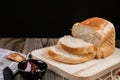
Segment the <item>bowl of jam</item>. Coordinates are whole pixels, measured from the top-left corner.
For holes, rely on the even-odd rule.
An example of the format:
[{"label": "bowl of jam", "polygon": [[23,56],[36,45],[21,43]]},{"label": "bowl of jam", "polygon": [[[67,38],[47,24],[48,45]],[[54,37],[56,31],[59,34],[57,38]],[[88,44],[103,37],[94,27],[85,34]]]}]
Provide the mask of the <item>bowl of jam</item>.
[{"label": "bowl of jam", "polygon": [[23,61],[18,63],[18,72],[16,73],[18,73],[22,76],[24,80],[43,80],[48,66],[47,65],[44,61],[40,60],[30,59],[26,60]]}]

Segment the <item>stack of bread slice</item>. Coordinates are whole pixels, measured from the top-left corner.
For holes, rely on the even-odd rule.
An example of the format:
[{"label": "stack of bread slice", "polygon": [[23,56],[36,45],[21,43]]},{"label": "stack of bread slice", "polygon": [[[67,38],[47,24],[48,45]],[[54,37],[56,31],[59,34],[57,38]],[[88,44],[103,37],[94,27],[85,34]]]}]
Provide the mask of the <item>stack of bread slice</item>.
[{"label": "stack of bread slice", "polygon": [[50,58],[61,62],[68,63],[81,63],[91,60],[95,57],[95,51],[94,53],[95,49],[95,46],[92,44],[77,38],[75,38],[69,35],[67,35],[62,37],[61,37],[58,42],[57,45],[50,47],[46,50],[46,55]]},{"label": "stack of bread slice", "polygon": [[109,56],[113,54],[115,49],[115,29],[113,24],[109,21],[102,18],[97,17],[93,17],[85,20],[81,22],[75,23],[72,28],[72,35],[66,35],[60,38],[59,39],[56,45],[48,47],[46,50],[45,55],[50,58],[54,60],[59,61],[65,63],[73,64],[86,62],[91,60],[95,58],[104,58]]}]

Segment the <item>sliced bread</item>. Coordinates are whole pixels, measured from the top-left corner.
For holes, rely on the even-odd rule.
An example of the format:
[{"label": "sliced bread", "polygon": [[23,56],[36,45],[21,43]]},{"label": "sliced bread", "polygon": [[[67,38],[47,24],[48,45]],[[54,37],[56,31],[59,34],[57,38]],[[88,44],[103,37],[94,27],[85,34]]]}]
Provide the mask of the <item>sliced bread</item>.
[{"label": "sliced bread", "polygon": [[69,35],[66,35],[60,38],[59,39],[57,43],[57,47],[62,49],[72,54],[82,55],[85,54],[94,53],[95,51],[95,46],[91,43],[81,40],[83,39],[75,38]]},{"label": "sliced bread", "polygon": [[65,50],[58,48],[55,44],[55,46],[48,47],[46,50],[45,55],[51,59],[61,62],[71,64],[83,63],[91,60],[94,59],[95,55],[94,53],[86,54],[81,56],[72,54],[68,53],[70,52],[63,51]]}]

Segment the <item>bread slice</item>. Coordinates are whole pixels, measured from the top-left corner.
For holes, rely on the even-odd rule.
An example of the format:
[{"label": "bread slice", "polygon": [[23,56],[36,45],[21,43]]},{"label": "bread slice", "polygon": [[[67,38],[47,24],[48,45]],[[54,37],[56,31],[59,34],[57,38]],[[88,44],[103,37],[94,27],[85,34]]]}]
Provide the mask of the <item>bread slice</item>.
[{"label": "bread slice", "polygon": [[73,37],[79,38],[86,41],[87,42],[93,43],[97,48],[96,55],[97,58],[104,58],[111,55],[111,53],[112,55],[115,49],[115,37],[116,33],[115,32],[115,28],[113,24],[109,21],[105,19],[97,17],[92,17],[94,18],[90,18],[83,21],[79,23],[75,23],[72,28],[72,33]]},{"label": "bread slice", "polygon": [[11,60],[18,62],[22,62],[21,61],[25,60],[25,57],[21,55],[20,54],[15,52],[16,53],[12,53],[8,55],[6,55],[7,60],[8,59]]},{"label": "bread slice", "polygon": [[85,54],[94,53],[95,49],[95,47],[92,43],[88,43],[88,42],[81,40],[83,39],[75,38],[69,35],[66,35],[60,38],[59,39],[57,43],[57,46],[62,49],[72,54],[82,55]]},{"label": "bread slice", "polygon": [[100,44],[111,36],[111,33],[110,33],[112,29],[115,30],[114,27],[114,25],[109,21],[102,18],[97,17],[94,17],[90,18],[78,23],[75,23],[72,27],[72,33],[73,37],[76,37],[84,40],[88,42],[92,43],[96,45],[100,45]]},{"label": "bread slice", "polygon": [[94,59],[95,55],[95,54],[92,53],[83,55],[82,56],[71,54],[59,48],[55,45],[55,46],[48,47],[46,50],[45,54],[48,58],[61,62],[70,64],[74,64],[86,62],[91,60]]}]

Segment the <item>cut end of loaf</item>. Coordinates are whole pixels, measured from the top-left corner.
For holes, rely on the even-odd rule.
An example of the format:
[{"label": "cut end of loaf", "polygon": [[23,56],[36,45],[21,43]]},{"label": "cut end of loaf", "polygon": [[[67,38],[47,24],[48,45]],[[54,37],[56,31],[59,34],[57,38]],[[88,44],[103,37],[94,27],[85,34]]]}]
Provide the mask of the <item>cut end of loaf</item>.
[{"label": "cut end of loaf", "polygon": [[72,33],[73,37],[75,37],[81,39],[85,41],[93,44],[98,45],[101,43],[102,39],[103,36],[95,31],[95,30],[85,25],[79,25],[79,23],[77,23],[73,25],[72,29]]}]

